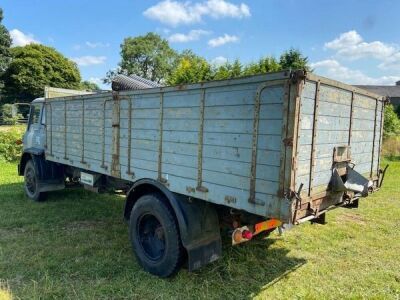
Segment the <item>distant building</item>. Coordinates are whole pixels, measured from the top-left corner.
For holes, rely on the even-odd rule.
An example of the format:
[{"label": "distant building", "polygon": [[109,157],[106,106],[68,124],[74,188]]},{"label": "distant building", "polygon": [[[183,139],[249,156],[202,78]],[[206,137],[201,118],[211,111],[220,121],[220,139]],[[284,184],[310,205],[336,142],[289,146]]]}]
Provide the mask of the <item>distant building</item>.
[{"label": "distant building", "polygon": [[400,81],[397,81],[394,86],[381,85],[383,86],[371,85],[357,85],[355,86],[375,93],[379,95],[386,96],[390,97],[390,101],[395,107],[400,106]]}]

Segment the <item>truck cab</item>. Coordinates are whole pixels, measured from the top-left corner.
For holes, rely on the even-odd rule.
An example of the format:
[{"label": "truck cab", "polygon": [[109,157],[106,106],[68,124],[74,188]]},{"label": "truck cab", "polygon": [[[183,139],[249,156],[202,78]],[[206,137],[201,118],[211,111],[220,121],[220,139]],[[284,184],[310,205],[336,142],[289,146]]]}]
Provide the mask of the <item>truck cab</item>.
[{"label": "truck cab", "polygon": [[26,131],[23,136],[23,153],[18,168],[19,175],[24,176],[25,187],[24,187],[26,195],[34,201],[40,201],[45,198],[46,192],[58,190],[65,188],[63,166],[46,160],[45,158],[46,136],[45,105],[45,98],[36,98],[31,104],[27,127]]},{"label": "truck cab", "polygon": [[26,131],[23,137],[23,152],[35,150],[35,152],[39,152],[43,153],[45,148],[46,137],[45,130],[45,119],[44,98],[38,98],[31,102],[29,117]]}]

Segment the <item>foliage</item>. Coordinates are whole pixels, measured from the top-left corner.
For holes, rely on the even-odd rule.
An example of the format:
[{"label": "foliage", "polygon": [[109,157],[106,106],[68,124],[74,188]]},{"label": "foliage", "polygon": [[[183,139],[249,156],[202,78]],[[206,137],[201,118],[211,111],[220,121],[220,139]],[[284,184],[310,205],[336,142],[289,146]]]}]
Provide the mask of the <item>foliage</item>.
[{"label": "foliage", "polygon": [[79,89],[81,80],[79,71],[75,63],[69,60],[53,48],[37,44],[31,44],[23,47],[16,47],[11,49],[11,53],[13,58],[11,64],[4,74],[4,80],[5,86],[4,90],[7,101],[12,102],[16,101],[21,102],[29,102],[38,97],[43,96],[44,86],[51,86],[61,88]]},{"label": "foliage", "polygon": [[10,161],[8,162],[16,161],[20,158],[22,151],[22,144],[18,142],[22,137],[22,131],[17,128],[13,128],[5,131],[0,131],[0,161]]},{"label": "foliage", "polygon": [[279,62],[274,57],[270,56],[264,57],[255,62],[244,65],[237,59],[232,63],[228,62],[220,66],[212,66],[204,59],[187,50],[182,54],[178,60],[178,64],[166,82],[172,85],[193,83],[211,80],[218,80],[235,78],[243,76],[262,74],[269,72],[274,72],[289,68],[293,69],[297,69],[301,68],[309,70],[308,61],[298,50],[291,49],[283,54]]},{"label": "foliage", "polygon": [[177,55],[175,51],[170,47],[168,41],[162,38],[157,34],[149,32],[145,36],[131,37],[126,38],[121,46],[121,62],[120,62],[118,71],[109,71],[105,80],[106,82],[110,82],[114,73],[120,73],[128,75],[134,74],[156,82],[163,82],[171,74]]},{"label": "foliage", "polygon": [[0,124],[10,125],[14,125],[17,124],[18,120],[24,117],[22,115],[18,113],[13,115],[13,105],[11,104],[5,104],[1,106],[0,111]]},{"label": "foliage", "polygon": [[80,84],[80,90],[91,91],[93,91],[100,90],[99,86],[95,83],[88,81],[82,81]]},{"label": "foliage", "polygon": [[212,79],[211,68],[210,64],[203,58],[194,54],[192,51],[184,51],[179,57],[177,65],[170,76],[167,79],[167,83],[170,85],[177,85],[182,84],[195,83],[204,81],[208,81]]},{"label": "foliage", "polygon": [[243,75],[247,76],[261,74],[269,72],[274,72],[282,70],[282,68],[278,61],[273,57],[272,56],[270,57],[265,57],[260,59],[256,62],[251,63],[246,66],[245,67],[243,71]]},{"label": "foliage", "polygon": [[227,62],[221,66],[217,67],[213,70],[213,79],[216,80],[227,79],[234,78],[242,76],[243,69],[242,65],[238,59],[236,59],[233,63]]},{"label": "foliage", "polygon": [[10,62],[11,58],[10,50],[11,42],[11,38],[9,33],[6,27],[2,24],[1,25],[3,18],[3,11],[0,7],[0,74],[4,72],[8,66]]},{"label": "foliage", "polygon": [[399,117],[394,110],[394,106],[390,104],[385,107],[384,120],[384,138],[386,138],[392,136],[400,135],[400,121]]},{"label": "foliage", "polygon": [[[0,7],[0,94],[2,90],[4,85],[2,78],[2,76],[4,72],[8,66],[11,60],[10,48],[11,44],[11,38],[9,33],[6,27],[2,24],[1,25],[3,18],[3,11]],[[0,95],[0,101],[1,99],[1,93]]]},{"label": "foliage", "polygon": [[305,69],[310,70],[307,57],[303,56],[299,50],[291,49],[282,54],[279,61],[273,57],[264,57],[257,61],[244,65],[237,59],[233,63],[227,62],[220,66],[213,66],[203,58],[195,54],[189,50],[184,50],[181,54],[177,54],[169,45],[168,41],[153,33],[149,33],[143,36],[133,37],[129,37],[125,39],[121,46],[121,61],[117,69],[108,71],[104,80],[105,83],[110,83],[115,75],[120,74],[130,75],[134,74],[150,80],[171,85],[195,83],[205,81],[227,79],[270,72],[279,71],[285,69]]},{"label": "foliage", "polygon": [[308,71],[310,71],[311,70],[308,64],[308,58],[302,55],[302,54],[299,50],[291,48],[287,51],[284,52],[280,57],[279,63],[281,67],[281,69],[285,70],[288,69],[304,69]]}]

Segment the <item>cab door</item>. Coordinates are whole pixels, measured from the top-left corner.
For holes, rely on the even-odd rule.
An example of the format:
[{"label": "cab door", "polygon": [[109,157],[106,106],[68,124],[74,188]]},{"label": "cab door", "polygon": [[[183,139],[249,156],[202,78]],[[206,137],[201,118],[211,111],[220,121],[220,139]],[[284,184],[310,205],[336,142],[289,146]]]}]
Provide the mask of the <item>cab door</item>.
[{"label": "cab door", "polygon": [[30,110],[29,119],[27,130],[23,137],[24,150],[29,149],[34,149],[40,152],[40,151],[45,149],[45,115],[44,111],[43,102],[35,102],[31,104]]}]

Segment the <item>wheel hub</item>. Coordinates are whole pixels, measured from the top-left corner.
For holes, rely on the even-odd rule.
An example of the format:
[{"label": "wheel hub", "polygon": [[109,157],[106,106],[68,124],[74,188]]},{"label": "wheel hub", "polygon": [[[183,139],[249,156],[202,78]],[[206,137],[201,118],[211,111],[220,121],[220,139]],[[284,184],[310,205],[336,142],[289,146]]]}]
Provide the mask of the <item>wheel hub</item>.
[{"label": "wheel hub", "polygon": [[28,169],[27,171],[25,180],[27,189],[30,192],[28,193],[34,194],[36,190],[36,181],[34,172],[32,169]]},{"label": "wheel hub", "polygon": [[137,236],[138,234],[140,244],[146,256],[151,260],[156,261],[160,259],[164,256],[165,250],[165,235],[164,230],[161,224],[157,218],[152,215],[148,214],[141,217],[138,222],[137,231]]}]

